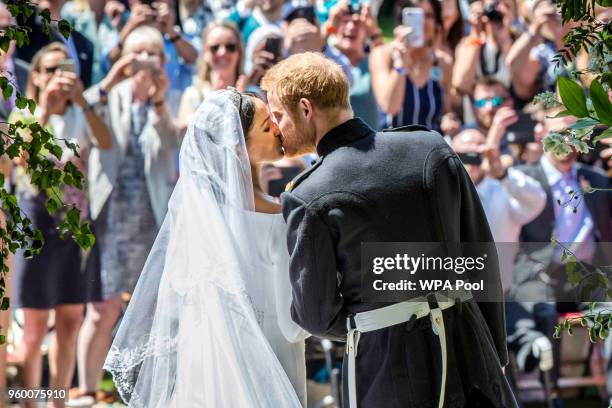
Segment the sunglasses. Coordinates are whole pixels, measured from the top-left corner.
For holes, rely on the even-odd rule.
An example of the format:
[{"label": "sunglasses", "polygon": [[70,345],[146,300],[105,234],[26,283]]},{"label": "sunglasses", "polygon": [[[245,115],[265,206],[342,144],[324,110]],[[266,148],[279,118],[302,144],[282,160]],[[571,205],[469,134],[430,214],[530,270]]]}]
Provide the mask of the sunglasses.
[{"label": "sunglasses", "polygon": [[218,44],[209,46],[209,50],[213,52],[215,54],[217,54],[221,48],[222,47],[229,53],[233,53],[237,51],[238,49],[238,45],[234,43],[230,43],[228,44]]},{"label": "sunglasses", "polygon": [[41,71],[47,74],[52,74],[56,72],[56,71],[60,69],[60,66],[52,66],[50,67],[41,67]]},{"label": "sunglasses", "polygon": [[501,96],[498,96],[494,97],[490,97],[478,99],[474,100],[474,106],[479,109],[480,109],[484,108],[490,101],[492,107],[495,108],[501,106],[504,102],[505,98]]}]

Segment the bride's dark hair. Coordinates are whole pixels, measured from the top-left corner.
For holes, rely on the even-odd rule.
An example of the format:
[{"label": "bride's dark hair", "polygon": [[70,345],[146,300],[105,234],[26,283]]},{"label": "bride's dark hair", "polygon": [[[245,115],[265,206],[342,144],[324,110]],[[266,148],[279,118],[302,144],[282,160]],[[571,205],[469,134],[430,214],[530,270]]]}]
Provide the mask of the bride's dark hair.
[{"label": "bride's dark hair", "polygon": [[230,99],[238,111],[245,140],[248,138],[248,133],[253,124],[256,108],[254,98],[259,98],[258,94],[247,92],[240,92],[233,88],[227,88],[231,91],[230,95]]}]

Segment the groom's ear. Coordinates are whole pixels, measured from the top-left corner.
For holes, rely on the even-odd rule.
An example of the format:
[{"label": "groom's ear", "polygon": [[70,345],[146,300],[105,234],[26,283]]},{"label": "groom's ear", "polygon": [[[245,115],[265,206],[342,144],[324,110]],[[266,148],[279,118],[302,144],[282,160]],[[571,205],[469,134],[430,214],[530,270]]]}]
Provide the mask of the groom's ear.
[{"label": "groom's ear", "polygon": [[313,108],[312,104],[309,100],[305,98],[301,98],[299,104],[300,109],[304,117],[304,119],[308,121],[312,119],[313,113]]}]

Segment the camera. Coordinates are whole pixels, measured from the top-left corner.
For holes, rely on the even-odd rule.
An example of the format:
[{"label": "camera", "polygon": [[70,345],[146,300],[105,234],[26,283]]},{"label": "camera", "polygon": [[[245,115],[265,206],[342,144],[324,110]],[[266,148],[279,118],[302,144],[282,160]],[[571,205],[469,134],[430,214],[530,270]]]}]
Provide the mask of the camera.
[{"label": "camera", "polygon": [[482,14],[488,18],[490,22],[499,23],[503,21],[503,16],[497,9],[497,2],[496,2],[488,4],[484,9],[484,13]]},{"label": "camera", "polygon": [[349,14],[360,14],[362,6],[360,1],[350,1],[348,5],[348,8]]}]

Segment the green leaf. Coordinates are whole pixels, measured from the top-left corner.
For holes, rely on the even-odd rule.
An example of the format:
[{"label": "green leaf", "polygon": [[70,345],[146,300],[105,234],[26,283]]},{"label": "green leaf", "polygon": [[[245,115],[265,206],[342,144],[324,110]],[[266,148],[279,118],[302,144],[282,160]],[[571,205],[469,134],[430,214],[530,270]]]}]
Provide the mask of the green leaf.
[{"label": "green leaf", "polygon": [[599,123],[598,121],[591,118],[579,118],[575,123],[568,127],[568,129],[572,129],[577,130],[592,127],[598,125]]},{"label": "green leaf", "polygon": [[43,247],[44,243],[44,239],[40,230],[35,230],[32,239],[32,244],[31,246],[33,250],[39,250]]},{"label": "green leaf", "polygon": [[568,144],[574,147],[575,151],[576,151],[580,153],[585,153],[585,154],[589,153],[590,148],[589,147],[586,143],[580,140],[576,139],[569,139]]},{"label": "green leaf", "polygon": [[10,46],[10,42],[11,40],[6,34],[0,37],[0,48],[4,53],[8,52]]},{"label": "green leaf", "polygon": [[18,96],[15,100],[15,104],[17,108],[21,109],[25,109],[27,106],[28,102],[27,98],[20,96]]},{"label": "green leaf", "polygon": [[10,302],[9,298],[5,297],[3,297],[0,306],[0,310],[4,311],[8,310],[10,306]]},{"label": "green leaf", "polygon": [[50,148],[50,152],[59,160],[61,160],[63,152],[62,148],[58,145],[54,145]]},{"label": "green leaf", "polygon": [[590,95],[593,107],[598,117],[601,122],[607,125],[612,125],[612,105],[609,100],[608,93],[604,90],[602,85],[596,80],[592,80],[590,87]]},{"label": "green leaf", "polygon": [[58,208],[58,204],[56,200],[53,198],[49,198],[46,203],[46,208],[50,215],[52,215],[56,212]]},{"label": "green leaf", "polygon": [[576,269],[576,263],[574,262],[568,262],[566,265],[566,271],[568,278],[568,282],[573,286],[577,285],[582,279],[583,277],[582,273],[580,272]]},{"label": "green leaf", "polygon": [[24,46],[25,42],[25,36],[26,38],[25,32],[21,31],[17,31],[15,34],[15,38],[17,43],[17,47],[21,48],[22,47]]},{"label": "green leaf", "polygon": [[588,111],[586,103],[586,96],[581,85],[570,79],[563,77],[559,77],[558,82],[560,96],[567,111],[578,118],[587,117],[588,115]]},{"label": "green leaf", "polygon": [[34,100],[30,99],[28,99],[27,105],[28,103],[28,108],[29,112],[33,115],[35,111],[36,107],[36,104]]},{"label": "green leaf", "polygon": [[23,8],[23,12],[26,18],[29,18],[33,13],[35,8],[26,6]]},{"label": "green leaf", "polygon": [[610,127],[608,128],[596,136],[591,141],[591,143],[595,144],[601,140],[606,139],[610,137],[612,137],[612,127]]},{"label": "green leaf", "polygon": [[7,6],[6,6],[8,10],[14,18],[20,14],[20,8],[18,5],[14,4],[7,4]]},{"label": "green leaf", "polygon": [[51,20],[51,16],[50,11],[48,8],[40,11],[39,14],[44,21],[48,22]]},{"label": "green leaf", "polygon": [[66,40],[68,39],[72,30],[71,26],[70,25],[67,21],[62,19],[58,23],[58,29],[62,35]]},{"label": "green leaf", "polygon": [[20,151],[19,146],[15,143],[14,143],[8,147],[5,151],[9,158],[13,159],[19,156]]},{"label": "green leaf", "polygon": [[79,228],[80,218],[80,211],[76,207],[72,207],[67,213],[67,220],[70,226],[71,227],[75,229]]},{"label": "green leaf", "polygon": [[4,99],[7,100],[12,96],[14,88],[13,87],[11,84],[7,84],[2,90]]}]

